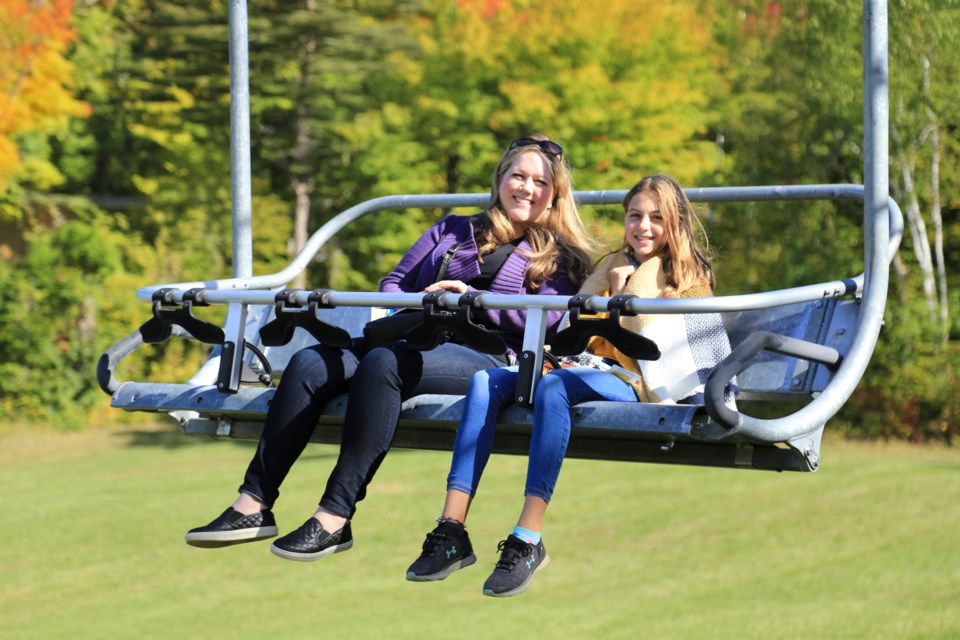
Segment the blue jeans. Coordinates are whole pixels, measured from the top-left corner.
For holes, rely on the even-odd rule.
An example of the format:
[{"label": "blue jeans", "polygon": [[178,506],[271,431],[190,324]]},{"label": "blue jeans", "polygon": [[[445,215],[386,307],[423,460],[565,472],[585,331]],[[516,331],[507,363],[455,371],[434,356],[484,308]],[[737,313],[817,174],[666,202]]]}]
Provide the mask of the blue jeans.
[{"label": "blue jeans", "polygon": [[395,435],[402,402],[415,395],[430,393],[464,395],[475,372],[504,364],[497,357],[479,353],[463,345],[447,343],[423,352],[409,348],[403,341],[372,349],[369,353],[345,351],[318,345],[301,350],[292,357],[270,404],[257,450],[249,465],[240,490],[258,498],[269,508],[278,498],[280,485],[310,439],[324,407],[329,400],[349,390],[338,461],[330,475],[320,504],[334,513],[350,518],[389,449]]},{"label": "blue jeans", "polygon": [[[534,403],[534,421],[531,438],[525,493],[550,501],[566,451],[572,424],[571,407],[582,402],[597,400],[633,402],[638,400],[632,387],[612,374],[588,367],[556,370],[542,377],[536,391]],[[518,374],[515,367],[481,371],[473,376],[457,434],[447,488],[474,495],[491,452],[495,428],[500,412],[512,402]]]}]

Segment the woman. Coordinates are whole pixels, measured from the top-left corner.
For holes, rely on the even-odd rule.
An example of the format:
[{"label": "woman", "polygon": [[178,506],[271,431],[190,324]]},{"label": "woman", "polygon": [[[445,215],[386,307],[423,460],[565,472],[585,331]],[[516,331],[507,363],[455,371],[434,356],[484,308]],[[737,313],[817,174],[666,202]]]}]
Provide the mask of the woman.
[{"label": "woman", "polygon": [[[465,394],[474,372],[503,365],[505,360],[450,341],[428,351],[418,351],[399,341],[363,353],[362,340],[350,352],[318,345],[299,351],[290,361],[267,413],[264,430],[235,501],[215,521],[186,533],[186,543],[201,547],[218,547],[276,536],[278,532],[272,510],[284,478],[309,441],[326,402],[350,389],[338,462],[331,473],[318,509],[301,527],[272,543],[271,552],[288,560],[309,561],[350,548],[352,541],[350,520],[393,440],[403,400],[419,394]],[[446,216],[417,241],[380,285],[381,292],[413,292],[482,290],[500,294],[572,294],[589,270],[589,247],[573,196],[569,170],[560,145],[539,134],[515,140],[503,155],[494,173],[489,206],[478,216]],[[524,311],[478,311],[477,321],[502,333],[508,347],[507,358],[513,357],[522,343],[525,315]],[[516,246],[494,274],[484,270],[484,259],[506,245]],[[553,332],[560,320],[560,312],[548,316],[548,327]]]},{"label": "woman", "polygon": [[[524,504],[515,530],[499,544],[500,560],[483,587],[485,596],[513,596],[525,590],[536,572],[549,563],[539,532],[561,468],[571,428],[571,406],[590,400],[701,403],[705,380],[711,371],[731,350],[719,314],[692,314],[680,316],[644,315],[622,318],[622,326],[654,340],[663,354],[659,361],[635,361],[602,339],[594,338],[587,349],[597,367],[560,368],[544,376],[537,387]],[[668,177],[657,175],[641,179],[624,198],[625,224],[622,246],[604,258],[579,292],[604,296],[633,295],[645,298],[687,298],[712,296],[713,271],[694,234],[695,214],[680,186]],[[512,401],[517,375],[515,368],[503,368],[476,373],[472,382],[456,440],[443,513],[436,528],[428,534],[420,557],[408,568],[407,579],[417,581],[439,580],[476,560],[464,525],[471,501],[492,448],[493,433],[500,410]]]}]

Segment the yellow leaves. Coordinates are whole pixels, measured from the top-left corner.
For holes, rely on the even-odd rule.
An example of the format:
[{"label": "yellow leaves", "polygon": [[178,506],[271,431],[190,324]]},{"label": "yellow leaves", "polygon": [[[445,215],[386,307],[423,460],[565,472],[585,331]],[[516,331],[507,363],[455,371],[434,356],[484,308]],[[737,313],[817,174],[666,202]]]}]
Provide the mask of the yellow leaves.
[{"label": "yellow leaves", "polygon": [[138,136],[152,141],[166,148],[172,148],[185,145],[192,141],[192,137],[188,132],[182,131],[174,131],[167,129],[157,128],[142,124],[130,124],[129,127],[131,132]]},{"label": "yellow leaves", "polygon": [[169,149],[186,146],[194,141],[193,136],[185,128],[169,127],[171,119],[179,118],[182,111],[193,106],[195,102],[194,96],[184,89],[174,86],[163,87],[163,95],[170,99],[162,100],[141,101],[137,103],[139,111],[144,115],[143,122],[129,124],[131,132],[140,137],[150,140],[163,147]]},{"label": "yellow leaves", "polygon": [[62,173],[50,162],[44,158],[34,157],[29,156],[24,158],[18,172],[20,176],[26,176],[33,187],[41,191],[48,191],[63,183],[64,177]]},{"label": "yellow leaves", "polygon": [[89,105],[74,99],[68,88],[72,66],[65,58],[66,49],[74,35],[68,24],[72,1],[34,2],[26,3],[21,0],[0,0],[0,23],[5,27],[0,33],[0,134],[42,128],[51,122],[59,123],[65,115],[89,115]]},{"label": "yellow leaves", "polygon": [[692,177],[691,166],[699,169],[713,163],[713,152],[698,141],[713,116],[709,97],[717,82],[712,59],[706,53],[712,48],[710,21],[699,13],[697,2],[642,3],[630,0],[543,2],[460,0],[441,14],[424,45],[423,87],[432,98],[420,99],[417,112],[425,122],[437,122],[440,130],[493,131],[505,136],[538,129],[571,144],[571,159],[597,183],[624,181],[645,170],[657,169]]},{"label": "yellow leaves", "polygon": [[408,127],[411,119],[411,116],[408,110],[402,108],[398,105],[394,103],[385,103],[382,108],[383,120],[386,126],[394,129],[398,129]]},{"label": "yellow leaves", "polygon": [[491,114],[491,127],[500,130],[534,126],[538,123],[549,122],[555,118],[560,107],[560,101],[558,97],[547,91],[541,86],[519,79],[511,79],[500,82],[500,88],[507,101],[507,109],[499,110]]},{"label": "yellow leaves", "polygon": [[194,96],[187,91],[175,86],[166,87],[166,91],[177,105],[178,109],[190,108],[194,106],[195,102]]},{"label": "yellow leaves", "polygon": [[131,177],[134,185],[140,192],[146,196],[151,196],[157,193],[160,186],[160,182],[158,179],[135,175]]},{"label": "yellow leaves", "polygon": [[0,133],[0,193],[7,187],[7,176],[11,175],[17,170],[20,165],[19,155],[16,145],[6,136]]},{"label": "yellow leaves", "polygon": [[421,82],[423,75],[423,71],[421,66],[418,61],[413,60],[410,56],[402,52],[391,52],[387,57],[389,65],[398,76],[410,84],[415,85]]},{"label": "yellow leaves", "polygon": [[417,99],[417,109],[419,113],[430,114],[432,117],[439,116],[453,120],[457,117],[459,110],[457,104],[450,100],[434,98],[427,96],[422,96]]},{"label": "yellow leaves", "polygon": [[0,104],[0,150],[3,156],[0,160],[0,188],[21,166],[20,154],[10,135],[32,131],[48,131],[63,127],[71,116],[83,117],[90,115],[90,106],[74,97],[70,89],[73,67],[65,56],[68,45],[75,37],[69,23],[73,0],[36,0],[29,2],[22,0],[0,0]]}]

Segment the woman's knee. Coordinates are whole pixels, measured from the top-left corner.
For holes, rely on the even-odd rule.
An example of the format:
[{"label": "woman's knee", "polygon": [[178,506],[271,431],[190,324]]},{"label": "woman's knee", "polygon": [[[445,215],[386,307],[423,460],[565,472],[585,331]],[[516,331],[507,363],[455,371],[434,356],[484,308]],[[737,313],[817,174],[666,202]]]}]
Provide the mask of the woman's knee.
[{"label": "woman's knee", "polygon": [[329,380],[343,381],[347,376],[343,361],[343,355],[340,351],[321,345],[311,347],[297,351],[291,358],[284,371],[284,375],[281,380],[293,380],[313,388],[317,388],[323,385]]},{"label": "woman's knee", "polygon": [[374,348],[366,353],[361,359],[357,367],[354,380],[366,385],[378,385],[386,383],[398,384],[402,370],[414,368],[414,363],[410,362],[411,358],[406,357],[402,350],[406,348],[399,344]]}]

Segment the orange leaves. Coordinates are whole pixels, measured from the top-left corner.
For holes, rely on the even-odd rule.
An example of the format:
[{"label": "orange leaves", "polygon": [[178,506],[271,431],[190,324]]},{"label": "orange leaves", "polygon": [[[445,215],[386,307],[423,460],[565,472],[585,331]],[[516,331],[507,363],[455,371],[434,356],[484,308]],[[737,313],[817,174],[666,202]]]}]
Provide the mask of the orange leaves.
[{"label": "orange leaves", "polygon": [[20,165],[19,156],[10,136],[18,133],[50,129],[63,125],[69,116],[87,116],[90,112],[89,104],[76,99],[70,89],[72,81],[72,65],[66,58],[67,50],[75,35],[69,23],[74,0],[0,0],[0,157],[0,187]]},{"label": "orange leaves", "polygon": [[480,11],[486,19],[490,19],[496,16],[499,12],[505,8],[506,0],[457,0],[458,7],[467,8],[473,8]]}]

